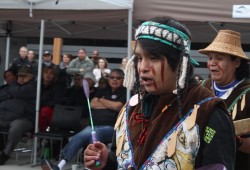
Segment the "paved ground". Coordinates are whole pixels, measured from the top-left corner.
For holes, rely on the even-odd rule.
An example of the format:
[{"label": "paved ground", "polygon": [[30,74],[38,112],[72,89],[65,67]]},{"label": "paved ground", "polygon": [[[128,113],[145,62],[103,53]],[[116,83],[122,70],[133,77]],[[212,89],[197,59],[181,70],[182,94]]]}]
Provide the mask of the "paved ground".
[{"label": "paved ground", "polygon": [[[17,161],[14,154],[8,161],[7,161],[5,165],[1,166],[0,165],[0,170],[41,170],[40,164],[35,166],[34,165],[30,163],[30,157],[26,155],[22,155],[20,154],[18,159]],[[72,165],[77,165],[77,169],[75,170],[83,170],[84,168],[82,164],[76,164],[68,163],[64,168],[64,170],[71,170]]]},{"label": "paved ground", "polygon": [[[13,152],[9,160],[2,166],[0,166],[0,170],[41,170],[40,164],[38,163],[34,166],[33,162],[34,161],[30,159],[34,157],[32,156],[31,158],[31,150],[27,147],[29,146],[23,146],[19,148],[19,152]],[[72,169],[72,165],[77,165],[77,169],[73,169],[76,170],[83,170],[84,168],[82,164],[76,164],[76,159],[73,159],[73,161],[69,163],[65,166],[63,170],[70,170]],[[39,163],[39,158],[37,158],[37,163],[38,161]],[[25,143],[30,146],[32,146],[28,143]],[[58,162],[54,161],[52,162],[56,163]],[[22,150],[24,151],[21,151]],[[39,153],[38,154],[39,156]]]}]

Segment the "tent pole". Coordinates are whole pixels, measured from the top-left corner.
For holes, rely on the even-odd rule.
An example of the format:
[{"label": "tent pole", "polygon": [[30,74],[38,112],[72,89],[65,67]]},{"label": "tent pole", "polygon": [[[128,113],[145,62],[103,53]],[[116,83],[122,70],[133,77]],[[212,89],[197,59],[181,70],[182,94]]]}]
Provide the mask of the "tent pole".
[{"label": "tent pole", "polygon": [[10,33],[7,33],[6,44],[6,50],[5,65],[5,69],[6,71],[9,67],[9,60],[10,46]]},{"label": "tent pole", "polygon": [[[131,49],[132,37],[132,14],[133,10],[134,9],[130,8],[128,10],[128,32],[127,47],[127,56],[129,60],[131,57],[131,51],[132,47]],[[127,89],[127,102],[130,98],[130,91],[131,90]]]},{"label": "tent pole", "polygon": [[214,24],[213,26],[211,22],[208,22],[208,24],[217,34],[218,32],[218,31],[214,26]]},{"label": "tent pole", "polygon": [[[36,105],[36,111],[35,128],[35,133],[39,132],[38,131],[39,121],[39,117],[40,99],[41,84],[42,68],[42,55],[43,51],[44,35],[45,21],[43,20],[41,20],[40,38],[39,51],[38,71],[37,80],[37,88]],[[35,137],[34,140],[34,155],[33,164],[36,165],[37,161],[37,137]]]}]

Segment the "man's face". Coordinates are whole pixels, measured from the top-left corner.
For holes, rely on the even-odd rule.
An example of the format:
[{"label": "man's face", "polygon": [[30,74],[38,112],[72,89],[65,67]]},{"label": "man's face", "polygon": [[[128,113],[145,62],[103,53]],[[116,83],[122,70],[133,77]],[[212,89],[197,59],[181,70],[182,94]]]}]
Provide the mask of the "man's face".
[{"label": "man's face", "polygon": [[51,62],[51,55],[47,54],[43,56],[43,61],[47,62]]},{"label": "man's face", "polygon": [[25,59],[27,57],[28,49],[24,47],[21,47],[19,51],[19,54],[22,59]]},{"label": "man's face", "polygon": [[109,84],[112,89],[113,90],[118,89],[118,88],[123,86],[123,77],[122,77],[116,72],[111,72],[110,76],[109,77]]},{"label": "man's face", "polygon": [[99,56],[98,50],[97,52],[96,50],[92,52],[92,58],[98,58]]},{"label": "man's face", "polygon": [[86,52],[84,50],[80,49],[78,52],[78,56],[80,60],[84,60],[86,56]]},{"label": "man's face", "polygon": [[33,77],[33,75],[31,74],[27,74],[25,75],[19,75],[17,81],[18,84],[22,85],[30,81]]},{"label": "man's face", "polygon": [[29,50],[27,56],[29,61],[33,61],[35,56],[34,51],[30,50],[30,52]]}]

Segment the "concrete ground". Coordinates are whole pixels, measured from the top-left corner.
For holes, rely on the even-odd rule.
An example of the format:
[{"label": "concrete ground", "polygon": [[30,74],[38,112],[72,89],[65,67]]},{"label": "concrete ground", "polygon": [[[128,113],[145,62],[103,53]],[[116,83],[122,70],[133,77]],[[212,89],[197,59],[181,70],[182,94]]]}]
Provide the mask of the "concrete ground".
[{"label": "concrete ground", "polygon": [[[36,165],[34,165],[32,152],[31,151],[33,143],[32,144],[33,140],[29,141],[31,142],[27,142],[23,145],[19,145],[19,148],[17,149],[13,152],[12,153],[10,158],[4,165],[0,166],[0,170],[39,170],[43,169],[40,167],[40,160],[41,159],[37,158],[37,162]],[[84,167],[82,163],[75,163],[77,162],[76,159],[73,159],[73,161],[68,163],[63,169],[64,170],[70,170],[72,169],[72,165],[75,165],[73,166],[77,168],[73,170],[84,170]],[[55,163],[59,163],[54,160],[51,160]],[[38,150],[38,152],[37,155],[39,155],[40,154]]]}]

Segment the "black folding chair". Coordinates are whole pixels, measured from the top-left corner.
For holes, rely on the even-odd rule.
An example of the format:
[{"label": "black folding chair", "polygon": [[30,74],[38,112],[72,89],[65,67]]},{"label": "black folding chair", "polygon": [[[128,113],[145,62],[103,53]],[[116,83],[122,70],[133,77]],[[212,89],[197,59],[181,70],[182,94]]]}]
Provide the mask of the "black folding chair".
[{"label": "black folding chair", "polygon": [[77,131],[79,127],[81,115],[82,113],[82,107],[74,106],[56,105],[54,109],[54,110],[51,123],[51,127],[49,131],[43,132],[39,132],[35,133],[35,135],[39,140],[39,138],[41,139],[50,140],[51,158],[53,158],[53,141],[60,141],[60,147],[59,160],[61,160],[61,153],[63,146],[63,140],[68,138],[74,135]]}]

